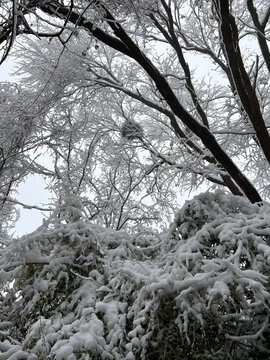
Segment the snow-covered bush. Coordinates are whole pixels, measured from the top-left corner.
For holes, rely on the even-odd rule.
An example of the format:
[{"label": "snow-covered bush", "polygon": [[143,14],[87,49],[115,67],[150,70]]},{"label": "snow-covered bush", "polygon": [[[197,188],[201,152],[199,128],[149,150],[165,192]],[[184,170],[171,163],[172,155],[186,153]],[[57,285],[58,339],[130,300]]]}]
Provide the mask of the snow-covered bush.
[{"label": "snow-covered bush", "polygon": [[84,218],[77,204],[73,212],[71,203],[65,217],[59,215],[59,210],[35,232],[13,242],[10,246],[1,250],[0,360],[11,359],[45,360],[108,359],[269,359],[270,347],[269,305],[270,301],[269,273],[270,255],[269,237],[270,233],[270,206],[251,205],[243,198],[218,192],[201,194],[185,204],[179,212],[169,230],[158,237],[137,235],[108,229],[92,224]]}]

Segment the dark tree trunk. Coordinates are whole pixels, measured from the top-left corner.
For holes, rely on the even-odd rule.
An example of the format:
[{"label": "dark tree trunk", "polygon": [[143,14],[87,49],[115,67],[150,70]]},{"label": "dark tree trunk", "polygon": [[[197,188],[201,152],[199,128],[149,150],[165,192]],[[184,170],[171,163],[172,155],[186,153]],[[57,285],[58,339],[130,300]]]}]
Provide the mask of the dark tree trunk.
[{"label": "dark tree trunk", "polygon": [[270,137],[265,124],[255,90],[251,84],[249,77],[245,69],[242,58],[239,46],[238,31],[234,17],[230,14],[229,7],[229,0],[219,0],[218,3],[219,4],[218,9],[220,20],[220,26],[222,38],[225,48],[227,58],[234,83],[242,105],[256,133],[259,143],[264,154],[270,164]]}]

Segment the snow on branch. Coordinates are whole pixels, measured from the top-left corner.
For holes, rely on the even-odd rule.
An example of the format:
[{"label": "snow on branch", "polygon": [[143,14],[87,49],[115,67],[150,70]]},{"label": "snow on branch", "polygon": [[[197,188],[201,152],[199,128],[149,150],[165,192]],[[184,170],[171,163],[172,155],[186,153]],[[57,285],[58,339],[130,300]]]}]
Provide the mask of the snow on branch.
[{"label": "snow on branch", "polygon": [[[124,359],[150,359],[152,355],[162,360],[165,352],[167,357],[184,356],[219,359],[226,353],[232,358],[253,357],[255,353],[265,354],[269,353],[269,312],[270,292],[268,279],[270,258],[270,209],[268,203],[263,206],[252,205],[244,198],[219,192],[201,194],[185,204],[177,214],[168,231],[163,233],[157,238],[116,231],[92,224],[82,217],[69,221],[56,216],[35,232],[17,241],[1,251],[1,295],[2,302],[0,348],[5,359],[11,354],[36,359],[56,358],[61,359],[89,358]],[[47,259],[41,265],[28,260]]]}]

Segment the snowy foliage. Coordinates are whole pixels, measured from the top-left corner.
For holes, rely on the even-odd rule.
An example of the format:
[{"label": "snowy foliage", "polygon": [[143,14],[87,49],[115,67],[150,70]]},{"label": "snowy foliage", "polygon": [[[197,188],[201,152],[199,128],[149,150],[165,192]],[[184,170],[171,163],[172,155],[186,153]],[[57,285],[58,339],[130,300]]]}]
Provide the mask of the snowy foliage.
[{"label": "snowy foliage", "polygon": [[218,192],[201,194],[185,204],[177,214],[169,230],[156,237],[116,231],[92,224],[83,217],[79,199],[55,210],[54,215],[33,233],[17,240],[1,251],[1,295],[2,301],[0,339],[1,359],[55,359],[59,360],[92,359],[225,359],[238,359],[242,358],[269,359],[269,307],[270,299],[269,276],[270,252],[270,206],[251,205],[243,198]]}]

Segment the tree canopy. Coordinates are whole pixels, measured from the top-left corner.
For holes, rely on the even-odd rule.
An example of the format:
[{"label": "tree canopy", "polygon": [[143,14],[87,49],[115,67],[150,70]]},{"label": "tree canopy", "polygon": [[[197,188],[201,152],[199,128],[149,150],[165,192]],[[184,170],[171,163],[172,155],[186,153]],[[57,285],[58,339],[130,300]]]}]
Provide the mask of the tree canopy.
[{"label": "tree canopy", "polygon": [[[204,180],[228,188],[234,195],[244,195],[252,202],[258,202],[268,197],[268,172],[270,158],[268,124],[269,111],[268,96],[269,63],[268,34],[269,7],[266,1],[259,2],[199,1],[160,1],[93,2],[29,1],[3,2],[2,19],[3,26],[0,35],[4,60],[18,39],[14,52],[20,59],[20,74],[25,76],[21,86],[29,91],[27,105],[32,117],[43,115],[42,125],[50,117],[54,117],[53,125],[62,127],[65,121],[75,122],[91,115],[93,126],[102,126],[102,131],[114,131],[116,137],[125,121],[138,123],[143,130],[143,137],[137,137],[136,145],[131,147],[143,148],[150,158],[148,164],[159,172],[166,171],[194,187]],[[194,56],[199,56],[199,62],[211,61],[211,71],[203,78],[198,77],[199,70],[194,72],[190,64]],[[50,121],[49,130],[43,125],[47,136],[55,131]],[[67,116],[71,120],[62,120]],[[4,160],[9,155],[4,153]],[[61,119],[57,124],[56,117]]]}]

